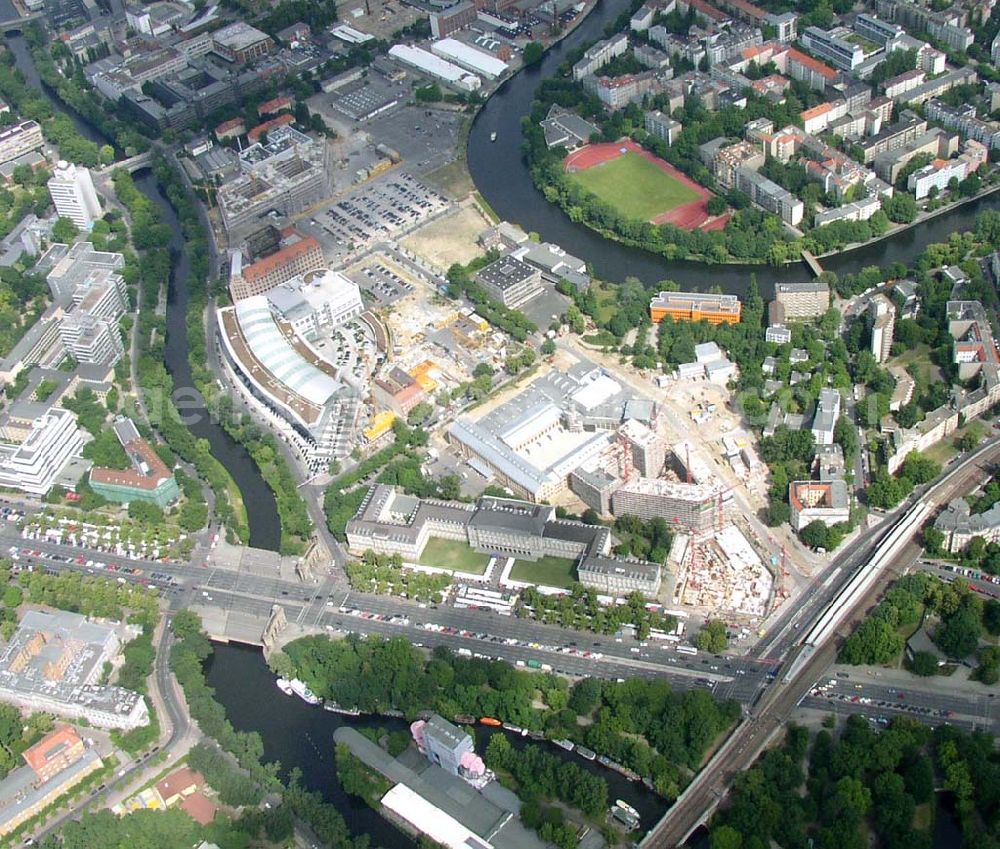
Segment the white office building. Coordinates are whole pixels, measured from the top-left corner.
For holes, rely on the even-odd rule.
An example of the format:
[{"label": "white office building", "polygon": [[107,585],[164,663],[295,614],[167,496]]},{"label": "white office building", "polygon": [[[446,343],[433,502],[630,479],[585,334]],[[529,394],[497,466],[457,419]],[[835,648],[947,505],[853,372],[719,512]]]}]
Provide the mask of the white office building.
[{"label": "white office building", "polygon": [[80,229],[89,230],[95,220],[102,216],[101,204],[88,169],[60,160],[47,184],[51,198],[59,216],[69,218]]},{"label": "white office building", "polygon": [[80,451],[85,441],[84,435],[77,425],[75,413],[61,408],[54,407],[34,421],[31,431],[22,443],[16,446],[0,445],[0,487],[7,487],[38,495],[46,494],[69,460]]},{"label": "white office building", "polygon": [[292,325],[296,333],[312,341],[318,338],[322,329],[339,327],[362,313],[364,306],[358,285],[340,272],[325,270],[296,276],[266,293],[272,313]]}]

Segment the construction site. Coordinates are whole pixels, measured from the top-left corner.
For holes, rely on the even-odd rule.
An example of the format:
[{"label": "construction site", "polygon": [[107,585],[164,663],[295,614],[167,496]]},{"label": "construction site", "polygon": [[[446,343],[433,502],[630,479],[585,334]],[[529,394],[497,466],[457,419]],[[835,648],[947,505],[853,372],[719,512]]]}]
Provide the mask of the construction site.
[{"label": "construction site", "polygon": [[513,392],[491,399],[477,417],[459,417],[445,432],[450,448],[486,481],[501,485],[514,497],[563,506],[572,511],[591,509],[606,519],[632,515],[644,520],[663,519],[675,536],[657,600],[665,604],[683,605],[702,615],[722,617],[756,629],[784,590],[784,557],[772,554],[774,543],[734,497],[749,479],[764,475],[749,437],[727,428],[724,437],[711,441],[689,439],[671,443],[673,409],[635,394],[604,369],[562,350],[558,367],[544,370]]}]

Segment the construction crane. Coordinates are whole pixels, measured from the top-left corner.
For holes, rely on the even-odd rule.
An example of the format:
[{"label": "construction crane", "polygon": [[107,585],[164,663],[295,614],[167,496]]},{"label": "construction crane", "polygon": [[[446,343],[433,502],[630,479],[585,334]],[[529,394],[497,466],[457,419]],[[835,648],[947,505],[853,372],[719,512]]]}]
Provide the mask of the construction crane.
[{"label": "construction crane", "polygon": [[779,563],[780,567],[780,584],[777,592],[777,596],[782,599],[787,599],[789,596],[789,591],[787,587],[787,582],[789,577],[789,573],[787,567],[787,550],[785,544],[782,542],[781,551],[781,555]]},{"label": "construction crane", "polygon": [[621,467],[623,480],[627,483],[631,480],[634,469],[632,462],[632,446],[627,436],[621,431],[618,432],[618,443],[621,453]]},{"label": "construction crane", "polygon": [[720,490],[717,496],[716,531],[721,531],[725,523],[725,496],[735,488],[735,485],[730,485]]}]

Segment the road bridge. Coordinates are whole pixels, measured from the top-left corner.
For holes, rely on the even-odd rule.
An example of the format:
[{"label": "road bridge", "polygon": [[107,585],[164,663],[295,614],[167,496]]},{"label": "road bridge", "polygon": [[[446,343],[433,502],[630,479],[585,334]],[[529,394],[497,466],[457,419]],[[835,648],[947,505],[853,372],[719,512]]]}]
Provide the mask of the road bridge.
[{"label": "road bridge", "polygon": [[109,176],[119,169],[124,169],[131,174],[141,169],[151,167],[157,152],[152,149],[144,152],[123,160],[117,161],[96,172],[97,175],[104,176]]},{"label": "road bridge", "polygon": [[17,31],[21,31],[26,23],[40,19],[44,16],[41,11],[32,13],[23,16],[0,21],[0,30],[6,35]]}]

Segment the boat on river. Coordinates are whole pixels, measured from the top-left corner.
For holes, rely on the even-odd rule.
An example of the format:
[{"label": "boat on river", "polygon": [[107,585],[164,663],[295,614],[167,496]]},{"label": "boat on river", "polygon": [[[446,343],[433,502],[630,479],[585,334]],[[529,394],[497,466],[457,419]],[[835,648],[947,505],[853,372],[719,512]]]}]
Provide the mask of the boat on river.
[{"label": "boat on river", "polygon": [[637,822],[640,820],[640,816],[635,808],[623,800],[617,798],[615,805],[620,808],[631,816],[634,817]]},{"label": "boat on river", "polygon": [[317,705],[323,701],[312,692],[310,688],[305,683],[298,679],[293,679],[290,683],[291,692],[296,695],[308,704],[313,705]]},{"label": "boat on river", "polygon": [[287,695],[292,695],[293,691],[290,682],[286,679],[279,677],[276,681],[276,685],[281,691]]},{"label": "boat on river", "polygon": [[353,716],[360,716],[362,712],[357,708],[345,708],[333,703],[326,702],[323,706],[325,710],[342,715]]}]

